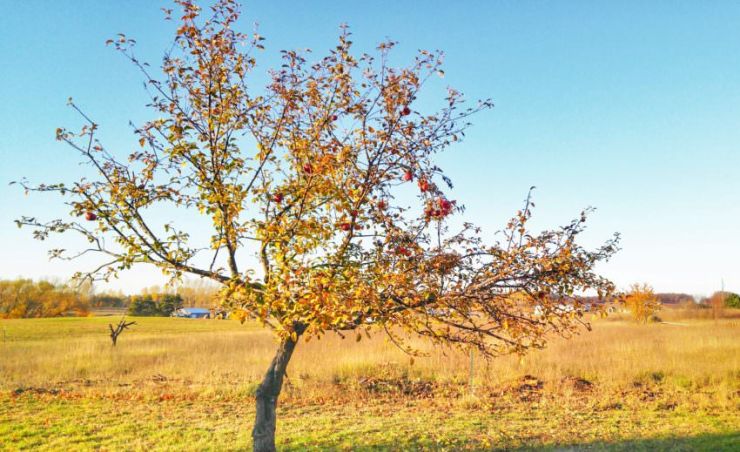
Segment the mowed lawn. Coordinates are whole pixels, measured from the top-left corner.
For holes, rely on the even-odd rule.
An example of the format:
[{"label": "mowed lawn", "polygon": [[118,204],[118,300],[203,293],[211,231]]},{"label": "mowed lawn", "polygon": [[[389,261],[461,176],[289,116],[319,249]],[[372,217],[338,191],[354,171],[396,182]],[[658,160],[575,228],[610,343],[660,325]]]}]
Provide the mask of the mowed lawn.
[{"label": "mowed lawn", "polygon": [[[636,325],[625,320],[594,320],[594,330],[567,341],[556,338],[548,348],[523,357],[506,357],[487,362],[476,355],[471,355],[417,343],[423,355],[410,359],[379,333],[367,338],[328,336],[300,344],[291,363],[278,415],[278,446],[285,450],[393,450],[416,449],[435,450],[548,449],[643,450],[740,450],[740,321],[736,319],[707,320],[683,319],[667,324]],[[25,320],[0,320],[0,450],[249,450],[254,390],[276,347],[271,334],[255,323],[136,317],[137,325],[122,334],[115,349],[107,336],[107,326],[115,317]]]}]

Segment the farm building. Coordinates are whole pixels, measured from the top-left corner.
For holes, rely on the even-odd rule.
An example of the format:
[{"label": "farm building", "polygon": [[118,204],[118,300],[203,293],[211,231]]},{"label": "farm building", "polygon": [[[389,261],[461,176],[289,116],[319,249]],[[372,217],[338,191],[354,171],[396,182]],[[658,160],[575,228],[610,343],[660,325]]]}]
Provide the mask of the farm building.
[{"label": "farm building", "polygon": [[189,318],[195,318],[206,319],[211,317],[211,310],[204,308],[180,308],[173,312],[172,317]]}]

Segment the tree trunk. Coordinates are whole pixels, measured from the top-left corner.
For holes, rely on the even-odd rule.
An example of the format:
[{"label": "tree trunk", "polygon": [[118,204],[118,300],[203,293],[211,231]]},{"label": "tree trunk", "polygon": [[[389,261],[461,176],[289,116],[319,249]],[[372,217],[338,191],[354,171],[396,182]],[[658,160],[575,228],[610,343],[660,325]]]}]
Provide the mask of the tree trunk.
[{"label": "tree trunk", "polygon": [[[289,338],[282,341],[261,383],[256,392],[256,416],[252,435],[254,452],[275,452],[276,411],[277,403],[288,363],[297,343]],[[303,331],[297,329],[296,333],[300,336]]]}]

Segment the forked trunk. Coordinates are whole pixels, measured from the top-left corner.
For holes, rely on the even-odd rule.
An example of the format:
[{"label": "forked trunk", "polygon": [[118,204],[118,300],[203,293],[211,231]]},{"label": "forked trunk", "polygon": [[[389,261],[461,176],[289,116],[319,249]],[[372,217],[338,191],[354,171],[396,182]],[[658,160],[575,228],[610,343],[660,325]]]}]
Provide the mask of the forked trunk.
[{"label": "forked trunk", "polygon": [[277,403],[288,363],[297,343],[289,338],[282,341],[261,383],[256,392],[256,417],[252,434],[253,440],[253,451],[258,452],[275,452],[276,411]]}]

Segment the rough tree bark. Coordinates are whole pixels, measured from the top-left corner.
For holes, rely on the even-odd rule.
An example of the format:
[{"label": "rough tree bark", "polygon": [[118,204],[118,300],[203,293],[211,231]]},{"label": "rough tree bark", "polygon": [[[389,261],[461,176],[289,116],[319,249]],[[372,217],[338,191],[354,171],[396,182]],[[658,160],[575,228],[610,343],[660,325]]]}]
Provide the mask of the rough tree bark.
[{"label": "rough tree bark", "polygon": [[[289,338],[282,341],[261,383],[256,392],[256,416],[252,434],[254,452],[275,452],[276,413],[277,401],[282,388],[283,382],[287,367],[297,342]],[[296,328],[296,333],[299,338],[302,333],[303,328]]]}]

